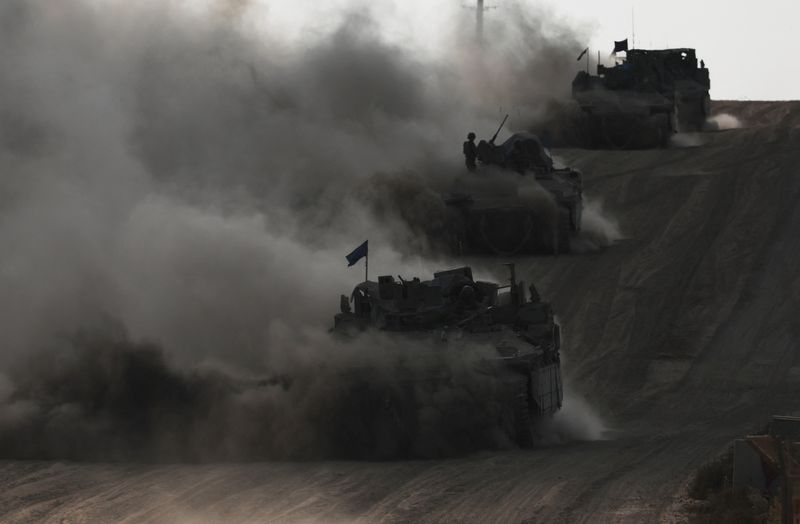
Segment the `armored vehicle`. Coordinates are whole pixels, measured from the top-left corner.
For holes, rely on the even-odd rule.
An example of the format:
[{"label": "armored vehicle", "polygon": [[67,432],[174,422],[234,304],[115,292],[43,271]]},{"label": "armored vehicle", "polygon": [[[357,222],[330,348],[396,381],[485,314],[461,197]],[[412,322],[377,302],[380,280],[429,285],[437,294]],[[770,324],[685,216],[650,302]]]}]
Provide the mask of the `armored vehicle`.
[{"label": "armored vehicle", "polygon": [[[527,299],[524,283],[515,279],[514,266],[510,264],[510,279],[507,285],[474,280],[470,267],[463,267],[435,273],[432,280],[396,280],[391,276],[379,276],[377,282],[367,281],[357,285],[349,298],[342,294],[340,313],[335,316],[334,332],[351,334],[370,329],[383,331],[397,337],[405,337],[435,352],[441,343],[461,352],[470,344],[490,347],[489,356],[480,360],[476,371],[491,379],[498,387],[501,410],[507,414],[505,429],[521,447],[530,447],[534,441],[533,422],[542,417],[548,417],[561,408],[563,398],[560,365],[560,327],[555,321],[550,304],[541,300],[534,286],[530,286]],[[414,425],[416,414],[406,406],[400,406],[395,414],[399,432]],[[430,373],[442,380],[443,373]]]},{"label": "armored vehicle", "polygon": [[[457,211],[461,221],[461,236],[458,241],[458,250],[471,251],[487,251],[507,256],[518,253],[543,252],[556,254],[569,252],[572,233],[580,230],[582,217],[582,174],[578,170],[570,168],[556,168],[552,158],[537,136],[527,132],[514,134],[499,146],[482,140],[478,145],[478,159],[484,166],[494,166],[523,175],[509,191],[508,184],[484,184],[480,190],[474,190],[481,183],[472,183],[472,190],[461,188],[445,195],[445,202]],[[499,178],[496,172],[480,171],[473,176],[490,180]],[[541,193],[541,198],[536,198],[535,192]]]},{"label": "armored vehicle", "polygon": [[598,63],[597,77],[583,71],[579,72],[572,83],[572,94],[582,110],[580,125],[582,140],[587,147],[607,147],[622,149],[657,147],[666,145],[674,132],[701,131],[710,112],[710,85],[709,72],[702,61],[699,67],[694,48],[659,50],[630,49],[622,62],[610,68]]}]

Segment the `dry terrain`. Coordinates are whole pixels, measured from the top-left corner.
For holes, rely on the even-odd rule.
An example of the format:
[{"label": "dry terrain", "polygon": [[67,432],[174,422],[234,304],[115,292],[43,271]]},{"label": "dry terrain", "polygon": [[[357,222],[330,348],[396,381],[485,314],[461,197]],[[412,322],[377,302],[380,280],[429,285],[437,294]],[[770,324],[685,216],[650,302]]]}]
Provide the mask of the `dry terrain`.
[{"label": "dry terrain", "polygon": [[800,410],[800,322],[800,116],[800,103],[717,102],[714,110],[738,115],[744,127],[689,138],[700,146],[635,152],[561,150],[557,154],[585,172],[585,192],[616,218],[626,239],[598,253],[521,260],[522,270],[554,304],[565,330],[564,364],[572,395],[583,396],[610,429],[606,440],[570,443],[527,451],[485,452],[454,460],[380,463],[348,462],[182,465],[82,464],[55,462],[0,462],[0,522],[35,522],[229,522],[664,522],[682,521],[683,490],[690,473],[733,438],[761,424],[769,415]]}]

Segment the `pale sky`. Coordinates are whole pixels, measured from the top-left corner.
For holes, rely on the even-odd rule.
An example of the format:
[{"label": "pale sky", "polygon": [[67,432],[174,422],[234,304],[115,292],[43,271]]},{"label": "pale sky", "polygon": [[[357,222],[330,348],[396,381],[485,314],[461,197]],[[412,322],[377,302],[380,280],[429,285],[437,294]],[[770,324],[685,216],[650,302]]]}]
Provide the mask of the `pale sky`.
[{"label": "pale sky", "polygon": [[599,45],[608,48],[616,41],[631,35],[631,8],[635,15],[636,47],[645,48],[678,47],[692,47],[697,49],[698,57],[703,58],[710,70],[712,83],[711,98],[752,100],[765,99],[800,99],[800,46],[797,41],[800,30],[800,0],[765,0],[753,1],[731,0],[642,0],[635,2],[628,0],[548,0],[548,4],[557,5],[558,10],[576,19],[586,20],[594,26],[593,50]]},{"label": "pale sky", "polygon": [[[800,99],[800,47],[796,41],[800,29],[800,0],[761,0],[756,2],[737,0],[537,0],[520,0],[523,4],[544,7],[557,19],[563,19],[594,36],[586,44],[591,46],[594,66],[599,49],[606,57],[613,46],[613,41],[631,37],[632,10],[635,20],[635,43],[638,48],[694,47],[710,69],[712,82],[712,98],[753,100],[766,99]],[[377,13],[381,23],[381,30],[389,39],[434,50],[445,41],[440,28],[447,27],[470,11],[464,8],[477,2],[471,0],[251,0],[251,15],[263,15],[271,32],[279,32],[301,41],[309,31],[322,33],[339,19],[344,9]],[[497,15],[511,0],[486,0],[486,6],[497,6],[486,13],[487,20]]]}]

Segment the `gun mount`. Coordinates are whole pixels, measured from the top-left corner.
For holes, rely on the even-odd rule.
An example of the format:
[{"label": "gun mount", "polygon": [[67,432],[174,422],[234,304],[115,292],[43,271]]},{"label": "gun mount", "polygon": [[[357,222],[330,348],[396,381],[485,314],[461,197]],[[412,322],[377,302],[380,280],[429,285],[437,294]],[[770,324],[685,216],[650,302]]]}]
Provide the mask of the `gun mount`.
[{"label": "gun mount", "polygon": [[501,131],[507,120],[509,115],[507,114],[506,114],[495,133],[489,141],[490,144],[494,144],[497,137],[500,131]]}]

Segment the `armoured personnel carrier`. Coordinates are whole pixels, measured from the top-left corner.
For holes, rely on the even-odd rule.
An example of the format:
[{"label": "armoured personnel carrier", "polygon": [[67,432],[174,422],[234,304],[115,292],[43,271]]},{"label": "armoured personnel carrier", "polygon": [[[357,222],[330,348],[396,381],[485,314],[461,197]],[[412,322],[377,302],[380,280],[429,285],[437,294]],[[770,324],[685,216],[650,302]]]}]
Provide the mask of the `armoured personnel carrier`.
[{"label": "armoured personnel carrier", "polygon": [[[335,316],[334,332],[349,335],[370,329],[378,330],[415,341],[417,345],[436,351],[437,345],[443,344],[460,352],[469,345],[489,346],[491,356],[480,360],[477,371],[498,385],[501,411],[506,414],[505,429],[521,447],[530,447],[534,442],[534,421],[551,415],[561,408],[563,398],[560,365],[560,328],[554,319],[550,304],[541,300],[534,286],[526,290],[524,283],[516,280],[514,266],[510,264],[510,278],[507,286],[475,280],[468,266],[435,273],[430,281],[396,279],[391,276],[379,276],[377,282],[365,281],[356,286],[350,297],[341,295],[341,313]],[[394,406],[393,418],[397,424],[397,433],[413,427],[419,414],[410,406]],[[447,381],[446,374],[433,370],[428,376],[440,381]]]},{"label": "armoured personnel carrier", "polygon": [[629,149],[665,146],[674,132],[701,131],[710,113],[710,85],[709,72],[704,63],[698,64],[695,49],[681,48],[660,50],[631,49],[626,51],[626,59],[611,68],[598,63],[597,76],[593,76],[584,71],[579,72],[572,83],[572,94],[582,110],[580,125],[582,140],[587,147],[609,147],[617,149]]},{"label": "armoured personnel carrier", "polygon": [[[473,188],[462,188],[445,195],[445,202],[457,211],[461,221],[457,250],[475,252],[486,251],[507,256],[519,253],[543,252],[556,254],[569,252],[572,234],[580,230],[582,218],[582,174],[574,168],[556,168],[551,156],[536,135],[526,132],[514,134],[500,145],[494,145],[492,140],[478,143],[478,159],[484,165],[525,175],[514,185],[472,183]],[[478,173],[474,176],[490,179],[498,176],[493,172]],[[531,198],[537,190],[543,190],[543,198]]]}]

